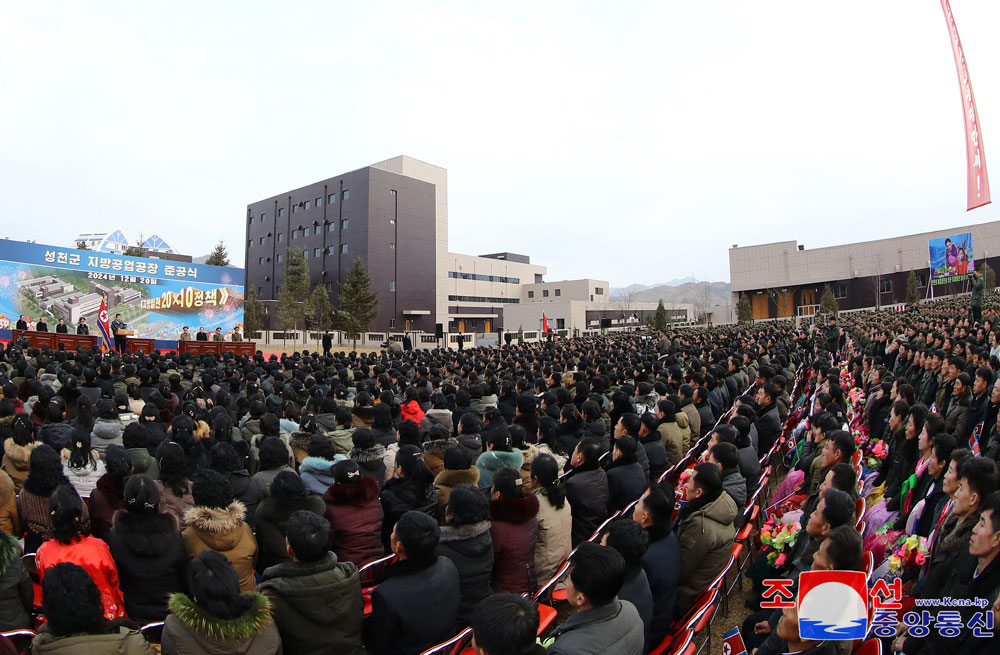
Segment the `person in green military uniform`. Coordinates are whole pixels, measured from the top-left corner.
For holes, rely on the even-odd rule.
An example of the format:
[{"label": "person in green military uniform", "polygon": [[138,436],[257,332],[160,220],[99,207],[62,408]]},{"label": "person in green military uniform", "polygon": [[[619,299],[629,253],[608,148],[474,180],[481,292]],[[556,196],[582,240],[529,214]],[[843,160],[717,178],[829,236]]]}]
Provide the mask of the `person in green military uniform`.
[{"label": "person in green military uniform", "polygon": [[971,281],[972,292],[970,302],[970,310],[974,323],[980,323],[982,320],[982,311],[985,282],[980,271],[976,270],[973,274]]}]

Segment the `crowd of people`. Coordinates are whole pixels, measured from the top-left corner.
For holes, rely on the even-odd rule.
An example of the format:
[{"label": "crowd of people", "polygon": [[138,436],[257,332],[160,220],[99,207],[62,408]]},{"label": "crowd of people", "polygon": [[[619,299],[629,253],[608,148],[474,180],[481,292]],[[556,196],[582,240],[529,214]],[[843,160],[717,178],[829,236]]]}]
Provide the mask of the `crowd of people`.
[{"label": "crowd of people", "polygon": [[[550,652],[642,655],[665,640],[727,566],[769,452],[781,443],[788,467],[773,514],[805,526],[783,566],[759,558],[749,570],[755,582],[808,570],[862,569],[863,536],[857,530],[856,502],[862,485],[870,503],[866,549],[888,558],[897,537],[911,532],[931,539],[927,567],[904,572],[911,596],[975,594],[995,600],[1000,582],[1000,494],[997,483],[1000,346],[991,321],[972,325],[959,304],[945,301],[903,313],[856,313],[825,326],[770,323],[449,351],[389,350],[374,354],[300,352],[287,357],[38,351],[11,345],[0,353],[0,434],[4,440],[0,500],[0,630],[38,628],[32,647],[36,653],[150,653],[140,626],[163,622],[159,642],[164,653],[420,653],[471,627],[473,649],[491,655]],[[844,643],[802,640],[794,611],[759,611],[744,625],[744,640],[761,655],[771,652],[843,652]],[[569,612],[539,638],[540,612],[531,597],[541,586],[564,593]],[[857,474],[854,451],[877,439],[889,442],[881,468]],[[905,653],[936,652],[939,640],[906,638],[901,631],[896,646]],[[981,424],[981,457],[961,448]],[[983,642],[962,631],[961,648],[974,651]],[[34,553],[34,571],[22,563],[21,553]],[[684,475],[663,477],[691,461]],[[42,588],[38,607],[32,576]]]}]

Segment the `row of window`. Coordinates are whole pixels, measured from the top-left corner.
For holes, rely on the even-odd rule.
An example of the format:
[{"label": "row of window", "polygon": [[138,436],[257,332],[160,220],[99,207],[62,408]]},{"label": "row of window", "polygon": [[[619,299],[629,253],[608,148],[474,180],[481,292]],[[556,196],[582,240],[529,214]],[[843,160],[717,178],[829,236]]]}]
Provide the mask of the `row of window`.
[{"label": "row of window", "polygon": [[[549,297],[550,294],[548,289],[542,289],[542,297]],[[556,297],[561,297],[561,289],[557,288],[553,290]],[[534,298],[534,291],[529,289],[528,294],[528,298]]]},{"label": "row of window", "polygon": [[[292,205],[292,213],[296,213],[300,210],[307,210],[316,207],[321,207],[324,201],[323,197],[317,197],[313,200],[306,200]],[[333,193],[328,195],[326,200],[327,204],[335,204],[337,199],[337,194]],[[268,214],[263,211],[259,216],[259,222],[266,222]],[[278,217],[285,217],[285,208],[279,206],[278,211]],[[343,190],[342,200],[346,201],[349,199],[349,190]],[[248,221],[253,222],[252,216]]]},{"label": "row of window", "polygon": [[[294,230],[291,233],[292,241],[312,235],[318,235],[322,234],[322,225],[309,226]],[[346,230],[349,226],[349,219],[343,219],[341,222],[341,231]],[[282,243],[286,240],[284,233],[277,233],[277,243]],[[336,222],[331,222],[327,227],[328,232],[335,232],[336,228]],[[268,237],[260,237],[257,241],[258,246],[264,246]],[[252,247],[255,245],[253,239],[248,241],[248,247]]]},{"label": "row of window", "polygon": [[448,271],[448,278],[493,282],[515,284],[520,284],[520,278],[467,273],[461,273],[453,271]]},{"label": "row of window", "polygon": [[[879,281],[879,292],[883,294],[892,293],[893,289],[893,280],[890,278],[881,278]],[[847,283],[836,283],[832,287],[835,298],[842,299],[847,297]],[[926,287],[927,281],[926,274],[921,273],[916,275],[918,287]]]},{"label": "row of window", "polygon": [[[316,248],[312,250],[312,258],[318,258],[322,257],[324,253],[322,248]],[[345,243],[340,244],[340,254],[347,254],[349,251],[349,244]],[[276,256],[276,263],[284,263],[284,254],[279,252]],[[270,259],[261,255],[258,262],[261,266]],[[310,250],[303,250],[303,255],[307,260],[310,256]],[[329,247],[326,254],[332,254],[337,250],[333,247]]]},{"label": "row of window", "polygon": [[492,297],[470,296],[448,295],[448,301],[468,302],[514,304],[518,304],[520,299],[514,298],[498,298]]}]

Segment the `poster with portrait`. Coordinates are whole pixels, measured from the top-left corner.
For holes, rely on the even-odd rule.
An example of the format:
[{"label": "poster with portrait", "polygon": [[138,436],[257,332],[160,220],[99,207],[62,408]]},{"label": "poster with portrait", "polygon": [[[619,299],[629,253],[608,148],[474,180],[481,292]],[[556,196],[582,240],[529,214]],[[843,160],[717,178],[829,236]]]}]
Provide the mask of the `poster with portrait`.
[{"label": "poster with portrait", "polygon": [[929,257],[931,273],[931,285],[938,285],[964,281],[975,271],[975,265],[971,232],[958,234],[929,240]]}]

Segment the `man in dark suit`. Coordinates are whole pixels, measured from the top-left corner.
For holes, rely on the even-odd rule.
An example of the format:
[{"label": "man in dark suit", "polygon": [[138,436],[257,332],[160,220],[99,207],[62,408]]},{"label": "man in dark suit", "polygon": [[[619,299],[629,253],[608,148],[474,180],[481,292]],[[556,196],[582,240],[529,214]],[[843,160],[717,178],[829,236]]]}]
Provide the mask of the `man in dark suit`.
[{"label": "man in dark suit", "polygon": [[199,331],[196,335],[196,341],[208,341],[208,336],[203,327],[199,327]]},{"label": "man in dark suit", "polygon": [[323,351],[324,356],[329,356],[331,351],[332,345],[332,337],[328,332],[324,332],[322,339],[322,343]]},{"label": "man in dark suit", "polygon": [[16,323],[15,329],[20,330],[27,330],[28,326],[26,321],[23,315],[20,315],[18,320]]},{"label": "man in dark suit", "polygon": [[76,330],[76,334],[81,335],[89,335],[89,328],[84,317],[80,317]]},{"label": "man in dark suit", "polygon": [[40,332],[48,332],[48,327],[43,318],[45,317],[39,316],[38,320],[36,323],[36,330]]},{"label": "man in dark suit", "polygon": [[116,314],[114,321],[110,324],[110,328],[115,344],[115,348],[121,355],[125,352],[127,343],[126,342],[126,337],[118,334],[118,331],[127,328],[127,324],[122,319],[121,314]]},{"label": "man in dark suit", "polygon": [[55,329],[55,332],[64,334],[68,333],[68,329],[65,324],[64,319],[60,318]]}]

